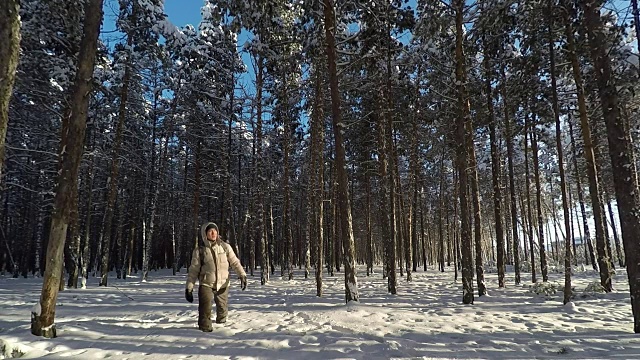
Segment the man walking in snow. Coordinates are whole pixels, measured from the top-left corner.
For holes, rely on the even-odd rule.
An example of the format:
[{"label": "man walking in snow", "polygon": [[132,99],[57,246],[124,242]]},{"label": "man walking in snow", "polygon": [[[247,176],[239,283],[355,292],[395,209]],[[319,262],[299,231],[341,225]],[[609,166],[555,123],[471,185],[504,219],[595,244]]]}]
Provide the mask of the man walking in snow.
[{"label": "man walking in snow", "polygon": [[216,304],[216,323],[225,323],[228,311],[229,267],[232,267],[240,278],[242,291],[246,289],[247,281],[246,274],[232,247],[218,236],[218,228],[215,223],[209,222],[201,226],[201,236],[198,247],[193,250],[191,263],[189,267],[185,293],[186,301],[193,302],[193,290],[196,279],[199,280],[198,296],[199,304],[199,317],[198,321],[199,329],[205,332],[209,332],[213,330],[211,321],[212,301]]}]

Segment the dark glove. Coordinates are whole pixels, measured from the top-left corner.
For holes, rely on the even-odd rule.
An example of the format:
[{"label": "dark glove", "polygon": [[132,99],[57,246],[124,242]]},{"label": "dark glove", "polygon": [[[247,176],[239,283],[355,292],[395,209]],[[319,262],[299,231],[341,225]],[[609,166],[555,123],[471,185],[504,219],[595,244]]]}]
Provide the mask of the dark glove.
[{"label": "dark glove", "polygon": [[194,298],[193,297],[193,291],[188,289],[185,289],[185,298],[189,303],[193,303]]},{"label": "dark glove", "polygon": [[241,289],[241,290],[245,290],[247,286],[247,279],[246,275],[242,275],[241,277],[240,275]]}]

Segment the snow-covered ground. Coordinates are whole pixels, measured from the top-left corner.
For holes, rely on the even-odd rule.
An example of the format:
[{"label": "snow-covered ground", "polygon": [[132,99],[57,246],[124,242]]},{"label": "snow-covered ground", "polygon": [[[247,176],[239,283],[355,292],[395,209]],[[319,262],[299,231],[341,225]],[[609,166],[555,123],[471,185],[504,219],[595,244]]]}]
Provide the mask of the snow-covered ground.
[{"label": "snow-covered ground", "polygon": [[[453,271],[440,273],[433,270],[415,273],[413,282],[399,281],[398,295],[387,295],[386,282],[379,274],[367,278],[361,271],[358,276],[361,303],[345,306],[343,273],[325,279],[325,297],[315,297],[315,281],[301,279],[286,281],[274,276],[266,286],[260,286],[258,277],[250,277],[248,289],[242,292],[236,280],[231,290],[229,320],[225,325],[215,325],[212,334],[197,330],[197,298],[193,305],[184,300],[185,273],[174,275],[165,270],[152,273],[149,281],[142,283],[136,275],[124,281],[111,279],[109,288],[98,287],[98,279],[90,279],[88,289],[66,290],[60,293],[56,313],[58,339],[45,339],[30,335],[30,309],[39,298],[42,279],[0,277],[0,357],[87,359],[211,359],[218,358],[311,359],[466,358],[509,359],[553,358],[611,358],[640,359],[640,340],[632,332],[633,326],[626,274],[620,270],[615,277],[614,293],[575,298],[573,303],[563,306],[561,291],[550,297],[529,292],[530,274],[523,274],[523,286],[514,286],[511,273],[507,289],[497,289],[497,274],[487,274],[489,295],[476,299],[474,305],[462,305],[461,283],[453,283]],[[598,277],[594,272],[582,272],[573,277],[576,292],[580,293]],[[562,287],[562,274],[552,274],[551,279]]]}]

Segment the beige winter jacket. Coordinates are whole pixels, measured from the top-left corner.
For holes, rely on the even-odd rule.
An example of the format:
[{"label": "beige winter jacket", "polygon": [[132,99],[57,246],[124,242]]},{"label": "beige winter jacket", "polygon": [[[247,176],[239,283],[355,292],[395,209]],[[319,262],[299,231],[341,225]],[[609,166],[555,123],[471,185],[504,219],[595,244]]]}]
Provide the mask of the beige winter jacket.
[{"label": "beige winter jacket", "polygon": [[[212,242],[207,239],[205,231],[209,223],[205,223],[201,228],[201,240],[204,245],[202,249],[200,245],[193,250],[191,263],[189,267],[186,288],[191,291],[195,284],[197,278],[200,284],[218,290],[226,287],[229,283],[229,269],[230,265],[234,269],[238,276],[247,276],[239,260],[230,245],[219,238],[216,241]],[[201,256],[200,251],[203,251],[203,262],[201,265]]]}]

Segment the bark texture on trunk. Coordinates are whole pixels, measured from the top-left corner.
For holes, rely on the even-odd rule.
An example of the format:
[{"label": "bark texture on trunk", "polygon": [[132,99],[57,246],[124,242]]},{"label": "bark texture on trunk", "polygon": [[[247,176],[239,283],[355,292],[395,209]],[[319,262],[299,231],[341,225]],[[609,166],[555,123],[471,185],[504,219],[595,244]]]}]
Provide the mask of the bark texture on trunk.
[{"label": "bark texture on trunk", "polygon": [[2,0],[0,3],[0,45],[0,85],[0,182],[2,179],[2,171],[4,162],[5,150],[5,141],[8,124],[8,118],[9,104],[12,93],[15,80],[15,75],[18,64],[21,37],[20,32],[20,18],[19,14],[20,0]]},{"label": "bark texture on trunk", "polygon": [[468,190],[470,174],[468,169],[470,165],[468,140],[472,127],[469,109],[469,102],[466,91],[466,77],[463,44],[463,26],[464,0],[456,0],[455,4],[456,18],[456,77],[459,112],[456,124],[457,160],[457,167],[458,171],[461,227],[460,245],[462,257],[461,261],[462,265],[463,299],[463,304],[474,304],[472,245]]},{"label": "bark texture on trunk", "polygon": [[341,118],[340,97],[338,85],[337,60],[335,34],[336,29],[334,4],[332,0],[324,0],[324,14],[326,42],[326,49],[328,65],[332,110],[332,118],[335,147],[337,182],[339,197],[341,234],[344,240],[345,292],[345,302],[359,301],[355,264],[355,250],[349,194],[344,141],[344,125]]},{"label": "bark texture on trunk", "polygon": [[97,41],[102,20],[102,0],[89,0],[85,6],[85,16],[77,70],[70,98],[71,102],[69,111],[65,115],[63,121],[63,133],[59,158],[61,171],[57,182],[49,239],[47,249],[46,264],[40,301],[40,312],[32,312],[31,333],[37,336],[56,337],[55,316],[55,309],[61,272],[64,246],[71,214],[71,210],[77,190],[78,170],[83,152],[88,106],[92,88],[93,73],[97,48]]},{"label": "bark texture on trunk", "polygon": [[584,11],[591,54],[595,69],[600,97],[606,128],[617,202],[620,216],[620,222],[625,250],[628,277],[630,288],[631,304],[634,321],[634,333],[640,333],[640,247],[638,239],[640,239],[640,196],[637,185],[637,171],[633,153],[633,145],[620,112],[619,101],[607,48],[604,28],[600,14],[600,1],[588,0],[581,3]]},{"label": "bark texture on trunk", "polygon": [[[606,255],[605,232],[605,219],[602,210],[601,200],[599,195],[600,191],[597,164],[590,123],[587,112],[586,101],[579,61],[577,56],[574,33],[568,13],[564,11],[565,29],[565,33],[567,40],[567,53],[571,62],[574,80],[576,85],[578,100],[578,107],[583,140],[584,140],[584,151],[587,164],[587,174],[589,182],[589,187],[596,234],[596,246],[598,258],[597,260],[600,273],[601,284],[607,293],[612,290],[612,281],[611,277],[612,271],[610,258]],[[569,8],[570,4],[565,0],[565,7]]]}]

